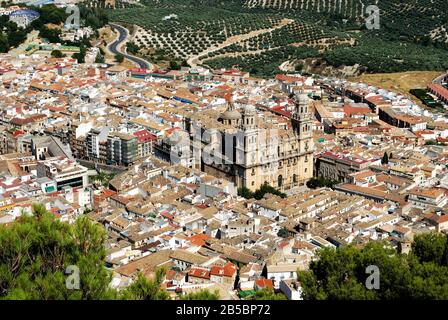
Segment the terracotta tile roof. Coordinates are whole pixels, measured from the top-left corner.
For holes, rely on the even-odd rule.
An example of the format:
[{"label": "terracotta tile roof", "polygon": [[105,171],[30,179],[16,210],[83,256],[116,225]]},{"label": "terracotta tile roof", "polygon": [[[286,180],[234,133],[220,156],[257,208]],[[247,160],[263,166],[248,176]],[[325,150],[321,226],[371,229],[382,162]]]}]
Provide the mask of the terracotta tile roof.
[{"label": "terracotta tile roof", "polygon": [[235,275],[237,270],[235,265],[229,262],[223,267],[221,266],[213,266],[211,269],[210,274],[215,276],[219,276],[232,277]]},{"label": "terracotta tile roof", "polygon": [[188,274],[191,277],[193,277],[205,279],[210,279],[210,271],[209,271],[205,269],[199,268],[191,268]]},{"label": "terracotta tile roof", "polygon": [[261,289],[265,288],[269,288],[273,289],[273,280],[269,279],[261,278],[256,280],[255,283],[257,287],[257,288]]}]

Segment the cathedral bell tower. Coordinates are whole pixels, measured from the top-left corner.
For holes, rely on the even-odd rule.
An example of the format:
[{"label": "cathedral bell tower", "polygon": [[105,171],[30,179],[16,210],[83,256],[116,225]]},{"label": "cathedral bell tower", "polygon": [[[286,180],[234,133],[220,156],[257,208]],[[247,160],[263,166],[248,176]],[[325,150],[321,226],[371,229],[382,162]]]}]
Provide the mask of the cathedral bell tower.
[{"label": "cathedral bell tower", "polygon": [[305,139],[312,139],[312,119],[311,115],[309,111],[309,98],[305,95],[300,95],[295,98],[295,110],[292,116],[291,120],[294,133],[298,136],[300,140]]}]

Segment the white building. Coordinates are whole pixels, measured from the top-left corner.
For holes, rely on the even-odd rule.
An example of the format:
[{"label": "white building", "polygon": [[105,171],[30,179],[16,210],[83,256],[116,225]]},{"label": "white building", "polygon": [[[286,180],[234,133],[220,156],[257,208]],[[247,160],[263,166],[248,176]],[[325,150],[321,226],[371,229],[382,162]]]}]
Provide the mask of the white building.
[{"label": "white building", "polygon": [[300,282],[298,282],[294,280],[284,280],[280,281],[280,289],[285,295],[288,299],[289,300],[303,300],[302,293],[302,288]]}]

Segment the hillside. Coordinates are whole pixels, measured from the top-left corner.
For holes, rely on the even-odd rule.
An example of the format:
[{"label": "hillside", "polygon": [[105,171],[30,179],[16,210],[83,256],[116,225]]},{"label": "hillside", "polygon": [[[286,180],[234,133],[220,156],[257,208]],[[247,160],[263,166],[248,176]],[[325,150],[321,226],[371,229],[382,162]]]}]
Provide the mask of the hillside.
[{"label": "hillside", "polygon": [[366,9],[370,1],[366,0],[181,0],[143,0],[136,2],[115,1],[114,8],[108,3],[89,0],[90,5],[115,9],[109,11],[109,20],[138,26],[135,30],[132,41],[141,48],[139,53],[156,62],[162,60],[189,61],[192,65],[203,64],[213,67],[239,67],[260,76],[268,76],[281,71],[277,68],[287,61],[298,71],[303,70],[303,60],[312,57],[335,68],[359,64],[359,73],[441,70],[448,69],[448,14],[448,0],[383,0],[376,5],[380,8],[380,30],[367,30],[365,26]]}]

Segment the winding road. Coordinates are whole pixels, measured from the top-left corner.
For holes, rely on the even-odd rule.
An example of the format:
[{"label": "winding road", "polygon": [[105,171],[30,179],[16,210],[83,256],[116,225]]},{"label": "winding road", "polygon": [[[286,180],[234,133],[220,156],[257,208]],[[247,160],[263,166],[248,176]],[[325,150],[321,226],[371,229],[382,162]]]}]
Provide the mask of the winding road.
[{"label": "winding road", "polygon": [[146,69],[152,69],[152,64],[147,61],[143,59],[126,53],[126,47],[124,47],[124,51],[119,51],[122,44],[126,42],[129,36],[129,30],[117,24],[109,23],[112,29],[118,32],[118,36],[116,40],[115,40],[107,46],[108,50],[114,55],[118,54],[122,54],[125,58],[135,63],[139,68]]}]

